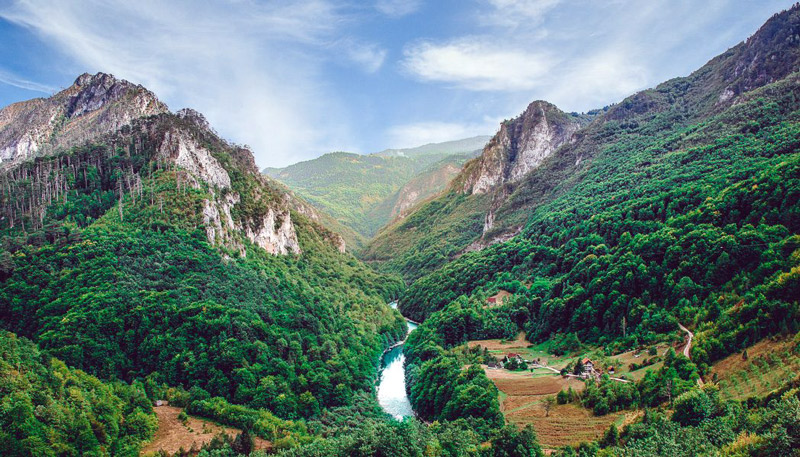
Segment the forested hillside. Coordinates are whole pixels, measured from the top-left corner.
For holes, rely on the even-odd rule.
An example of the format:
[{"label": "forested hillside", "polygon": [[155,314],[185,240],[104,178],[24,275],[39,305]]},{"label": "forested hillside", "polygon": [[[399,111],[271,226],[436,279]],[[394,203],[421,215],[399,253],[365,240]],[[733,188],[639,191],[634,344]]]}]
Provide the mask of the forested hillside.
[{"label": "forested hillside", "polygon": [[[687,77],[677,78],[631,96],[617,104],[581,115],[572,114],[573,122],[592,122],[567,137],[554,133],[569,116],[546,102],[533,102],[519,117],[504,123],[499,133],[486,147],[481,157],[466,165],[447,193],[424,205],[404,220],[384,230],[366,247],[362,256],[377,268],[401,274],[409,283],[465,253],[507,240],[521,232],[533,215],[549,212],[540,207],[562,197],[561,207],[569,207],[571,201],[567,195],[585,180],[597,180],[611,173],[644,179],[649,179],[649,162],[642,163],[636,168],[634,153],[660,146],[665,152],[674,152],[688,145],[676,142],[712,117],[739,103],[750,100],[748,92],[786,77],[795,70],[798,56],[796,13],[776,15],[752,37],[715,58]],[[524,151],[539,151],[539,159],[521,178],[514,175]],[[731,120],[719,119],[718,124],[727,125]],[[755,115],[758,123],[758,113],[740,113],[745,116]],[[695,138],[696,144],[703,144],[704,138]]]},{"label": "forested hillside", "polygon": [[[12,456],[135,456],[164,420],[152,407],[166,400],[190,437],[189,414],[239,429],[235,438],[220,436],[175,455],[209,457],[263,456],[512,457],[798,456],[800,452],[800,210],[800,4],[771,18],[756,34],[693,72],[588,113],[567,113],[544,101],[533,101],[519,117],[505,121],[477,158],[470,147],[484,138],[367,155],[333,153],[283,169],[258,170],[251,150],[220,138],[201,114],[189,109],[172,113],[148,90],[105,74],[80,76],[73,86],[49,98],[15,104],[0,111],[0,265],[0,454]],[[395,363],[392,398],[406,409],[399,415],[386,408],[381,391],[390,363]],[[375,234],[357,257],[350,253]],[[255,435],[263,449],[252,453]]]},{"label": "forested hillside", "polygon": [[[514,338],[520,330],[532,344],[542,343],[552,352],[574,354],[592,348],[605,356],[645,348],[670,339],[680,324],[694,329],[694,344],[687,351],[690,358],[668,351],[658,359],[660,364],[632,385],[613,381],[606,375],[588,383],[577,403],[599,415],[632,408],[652,408],[669,402],[675,414],[647,416],[620,434],[616,428],[601,442],[578,449],[577,455],[715,455],[723,448],[747,455],[790,455],[797,438],[797,388],[791,384],[775,396],[746,404],[720,401],[716,385],[697,388],[713,363],[773,336],[790,340],[800,329],[800,128],[800,75],[795,74],[800,11],[796,8],[773,17],[757,34],[688,77],[676,79],[633,96],[601,113],[517,184],[505,183],[489,197],[453,191],[411,213],[393,240],[408,240],[398,246],[399,260],[384,266],[415,280],[400,299],[400,309],[409,318],[426,321],[409,338],[406,349],[410,398],[422,418],[445,421],[453,411],[476,422],[490,420],[498,409],[498,393],[483,371],[465,367],[496,360],[466,346],[467,341]],[[500,196],[505,200],[491,211],[497,221],[525,221],[519,235],[473,252],[457,251],[471,242],[467,233],[447,247],[430,243],[427,226],[439,234],[473,226],[472,237],[480,236],[479,208],[468,214],[457,208]],[[784,407],[792,416],[772,427],[769,419]],[[510,296],[501,303],[487,300],[501,291]],[[416,264],[416,258],[439,260]],[[723,438],[710,432],[711,428],[726,434]],[[741,414],[751,414],[749,421],[740,421]],[[562,455],[576,455],[571,447]],[[771,439],[784,432],[786,439]]]},{"label": "forested hillside", "polygon": [[41,352],[29,341],[2,330],[0,337],[0,391],[3,412],[0,416],[0,451],[4,455],[57,456],[64,455],[103,455],[138,456],[140,443],[149,439],[156,427],[156,419],[143,385],[129,385],[117,382],[105,383],[79,370],[67,367],[64,363]]},{"label": "forested hillside", "polygon": [[[403,284],[397,279],[374,273],[351,256],[340,252],[340,238],[296,209],[304,207],[258,173],[250,152],[219,139],[196,112],[185,112],[140,118],[118,131],[95,138],[89,142],[4,169],[1,201],[3,238],[0,280],[0,326],[29,338],[67,364],[109,381],[135,382],[146,377],[153,382],[192,391],[193,398],[224,397],[228,402],[266,409],[287,420],[316,416],[322,408],[351,404],[355,392],[371,390],[380,351],[405,333],[404,322],[386,303],[398,295]],[[274,431],[263,437],[274,440]]]}]

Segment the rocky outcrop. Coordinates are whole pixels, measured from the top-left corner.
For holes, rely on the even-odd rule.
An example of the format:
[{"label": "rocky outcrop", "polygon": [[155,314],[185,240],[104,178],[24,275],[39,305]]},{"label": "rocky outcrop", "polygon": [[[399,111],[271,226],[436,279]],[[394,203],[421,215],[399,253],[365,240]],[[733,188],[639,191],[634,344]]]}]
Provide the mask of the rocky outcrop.
[{"label": "rocky outcrop", "polygon": [[[234,209],[241,201],[241,195],[232,189],[231,177],[228,172],[212,153],[198,142],[194,133],[184,128],[174,127],[164,131],[158,150],[158,160],[173,163],[186,172],[191,185],[195,188],[206,188],[212,197],[203,202],[203,222],[210,243],[223,245],[236,250],[245,256],[244,246],[236,235],[241,234],[252,243],[272,254],[280,255],[302,253],[286,199],[273,203],[264,215],[255,221],[244,222],[235,220],[233,216]],[[193,127],[205,134],[212,133],[205,118],[194,110],[182,110],[178,116],[182,119],[191,121]],[[255,176],[258,181],[263,179],[255,168]]]},{"label": "rocky outcrop", "polygon": [[156,96],[145,88],[103,73],[92,75],[85,74],[78,77],[73,85],[49,98],[42,98],[14,104],[0,110],[0,161],[7,164],[21,161],[31,157],[78,145],[104,134],[116,131],[139,118],[168,112],[167,106],[158,100]]},{"label": "rocky outcrop", "polygon": [[462,192],[472,194],[484,194],[505,183],[513,183],[521,181],[525,175],[538,166],[559,147],[570,140],[572,136],[582,125],[579,119],[573,118],[553,105],[543,101],[537,101],[530,104],[524,113],[518,117],[502,124],[500,130],[485,147],[482,155],[465,169],[466,175],[460,180]]},{"label": "rocky outcrop", "polygon": [[264,217],[262,222],[255,231],[247,227],[246,232],[247,238],[260,247],[272,254],[280,254],[284,255],[289,253],[298,254],[301,252],[294,226],[291,220],[291,213],[287,210],[278,213],[273,208],[269,208],[267,213]]},{"label": "rocky outcrop", "polygon": [[542,101],[535,101],[518,117],[502,123],[499,131],[488,143],[479,157],[467,163],[458,177],[452,181],[451,190],[471,195],[488,195],[488,207],[485,214],[482,235],[469,246],[465,251],[478,250],[495,243],[505,241],[519,232],[520,226],[505,227],[500,231],[495,230],[496,215],[512,194],[514,187],[563,145],[573,142],[575,133],[587,123],[587,118],[565,113],[552,104]]},{"label": "rocky outcrop", "polygon": [[[231,188],[231,179],[227,172],[217,159],[213,157],[212,153],[202,146],[198,144],[191,134],[185,130],[174,128],[165,133],[158,151],[161,159],[169,160],[189,172],[192,176],[200,179],[211,185],[221,189]],[[199,188],[199,183],[195,181],[194,186]]]}]

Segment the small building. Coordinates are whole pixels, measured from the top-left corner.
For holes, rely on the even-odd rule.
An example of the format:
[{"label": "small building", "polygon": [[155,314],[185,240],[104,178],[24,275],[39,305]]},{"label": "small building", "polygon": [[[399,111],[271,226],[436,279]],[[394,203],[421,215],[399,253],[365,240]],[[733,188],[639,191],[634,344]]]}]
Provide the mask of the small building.
[{"label": "small building", "polygon": [[487,365],[488,368],[491,369],[497,369],[499,368],[498,363],[494,362],[489,362]]},{"label": "small building", "polygon": [[509,360],[514,359],[515,359],[519,362],[523,362],[524,361],[521,355],[516,353],[508,353],[506,356]]},{"label": "small building", "polygon": [[615,367],[611,366],[607,368],[609,369],[608,370],[609,374],[614,374],[615,372]]},{"label": "small building", "polygon": [[164,406],[168,406],[169,404],[170,403],[166,400],[157,400],[154,402],[154,406],[157,407]]},{"label": "small building", "polygon": [[510,292],[503,290],[499,290],[494,296],[488,297],[487,302],[488,305],[495,306],[503,305],[508,299],[512,295]]},{"label": "small building", "polygon": [[593,364],[592,360],[588,358],[584,358],[581,362],[582,362],[583,368],[583,372],[586,373],[593,373],[595,370],[594,364]]}]

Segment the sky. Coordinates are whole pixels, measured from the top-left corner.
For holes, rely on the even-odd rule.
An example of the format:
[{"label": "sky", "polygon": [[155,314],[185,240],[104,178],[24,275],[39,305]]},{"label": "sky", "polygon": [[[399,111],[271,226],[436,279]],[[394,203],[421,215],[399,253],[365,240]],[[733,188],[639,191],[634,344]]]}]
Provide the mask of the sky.
[{"label": "sky", "polygon": [[273,0],[204,1],[200,0],[0,0],[0,106],[31,98],[47,96],[71,85],[79,74],[105,72],[149,88],[174,111],[188,106],[201,112],[225,139],[250,146],[260,166],[283,166],[333,151],[366,153],[496,133],[501,121],[517,116],[532,100],[548,100],[566,111],[584,112],[620,101],[628,95],[674,77],[688,75],[716,55],[752,35],[770,16],[791,6],[794,0]]}]

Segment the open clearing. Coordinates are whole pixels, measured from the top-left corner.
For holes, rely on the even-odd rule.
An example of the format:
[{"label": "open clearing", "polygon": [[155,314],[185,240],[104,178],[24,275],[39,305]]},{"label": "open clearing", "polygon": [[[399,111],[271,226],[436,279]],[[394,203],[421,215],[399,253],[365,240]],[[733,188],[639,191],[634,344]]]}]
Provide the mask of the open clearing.
[{"label": "open clearing", "polygon": [[726,358],[714,363],[706,380],[716,380],[719,384],[722,397],[728,399],[744,399],[754,396],[762,396],[780,387],[786,382],[794,379],[800,369],[800,352],[797,348],[797,344],[790,339],[770,339],[763,340],[747,349],[748,358],[744,360],[741,352],[731,355]]},{"label": "open clearing", "polygon": [[597,417],[593,416],[592,412],[577,405],[554,405],[548,418],[542,402],[545,398],[556,394],[561,390],[571,387],[577,391],[581,391],[586,387],[582,381],[574,378],[565,378],[559,375],[548,375],[532,376],[530,372],[511,372],[506,370],[485,368],[486,375],[493,381],[500,391],[501,410],[508,421],[522,427],[532,425],[542,445],[553,448],[593,440],[601,436],[612,423],[621,424],[627,420],[632,420],[635,413],[624,414],[620,413]]},{"label": "open clearing", "polygon": [[561,390],[570,387],[577,391],[582,391],[586,385],[581,381],[574,378],[565,378],[550,371],[550,375],[532,376],[530,372],[526,371],[513,372],[502,369],[486,369],[485,371],[488,377],[494,382],[498,389],[510,397],[519,396],[538,396],[555,395]]},{"label": "open clearing", "polygon": [[[162,449],[171,455],[177,452],[182,448],[187,451],[194,447],[199,450],[202,445],[211,441],[214,436],[221,432],[233,438],[242,430],[224,426],[197,417],[189,416],[185,426],[177,417],[183,409],[171,406],[161,406],[153,408],[158,418],[158,429],[153,440],[142,449],[141,455],[153,454]],[[270,449],[272,446],[270,442],[254,436],[256,449]]]},{"label": "open clearing", "polygon": [[619,426],[633,421],[637,414],[636,412],[610,414],[603,416],[594,416],[591,411],[574,404],[556,405],[552,408],[548,418],[541,401],[536,401],[524,407],[505,413],[506,420],[521,427],[529,424],[533,426],[542,445],[549,447],[559,447],[567,445],[575,445],[581,442],[595,440],[601,437],[611,424],[615,423]]}]

